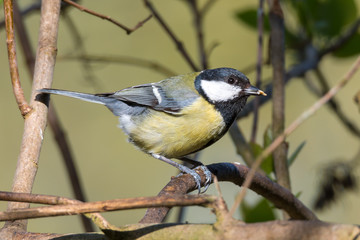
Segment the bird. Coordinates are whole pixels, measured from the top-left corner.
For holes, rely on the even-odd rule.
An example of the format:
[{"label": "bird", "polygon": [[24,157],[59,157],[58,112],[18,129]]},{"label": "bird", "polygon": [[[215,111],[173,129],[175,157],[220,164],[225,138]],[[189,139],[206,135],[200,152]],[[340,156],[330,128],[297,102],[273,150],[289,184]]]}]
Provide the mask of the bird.
[{"label": "bird", "polygon": [[[219,140],[228,130],[244,107],[249,96],[253,95],[257,96],[261,95],[266,96],[265,92],[251,85],[249,79],[237,69],[225,68],[206,69],[202,71],[171,77],[158,82],[134,86],[111,93],[90,94],[56,89],[45,88],[38,90],[39,94],[52,94],[61,95],[104,105],[119,119],[119,126],[128,137],[128,141],[144,152],[179,169],[181,173],[187,173],[193,176],[200,194],[201,192],[201,179],[196,170],[200,167],[206,175],[205,192],[211,181],[211,172],[200,161],[191,159],[189,155],[197,152],[209,146]],[[195,165],[193,169],[171,159],[183,160]]]}]

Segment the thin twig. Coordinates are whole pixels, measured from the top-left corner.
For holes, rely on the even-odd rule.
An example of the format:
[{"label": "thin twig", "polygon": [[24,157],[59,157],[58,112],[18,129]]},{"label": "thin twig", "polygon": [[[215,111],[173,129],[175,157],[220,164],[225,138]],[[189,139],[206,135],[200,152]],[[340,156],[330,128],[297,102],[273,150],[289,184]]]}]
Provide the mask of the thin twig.
[{"label": "thin twig", "polygon": [[[258,36],[258,47],[257,52],[256,73],[256,82],[255,86],[259,88],[261,87],[261,75],[262,71],[263,55],[262,56],[263,48],[263,36],[264,14],[264,0],[259,0],[259,4],[257,16]],[[255,142],[257,133],[258,120],[259,110],[259,98],[255,98],[257,99],[254,99],[253,121],[251,135],[250,140],[251,142]]]},{"label": "thin twig", "polygon": [[149,16],[143,20],[138,23],[135,27],[131,28],[127,27],[119,22],[113,19],[109,16],[104,15],[96,12],[85,7],[74,2],[70,0],[62,0],[65,2],[77,8],[81,11],[83,11],[92,15],[108,21],[116,25],[126,31],[127,34],[130,34],[136,30],[144,25],[152,16],[152,15]]},{"label": "thin twig", "polygon": [[[0,201],[6,201],[23,202],[39,204],[55,205],[78,204],[83,202],[81,201],[67,198],[56,196],[36,194],[7,192],[1,191],[0,192]],[[90,214],[85,214],[85,216],[93,220],[94,223],[101,229],[116,229],[116,227],[112,225],[104,218],[98,213],[88,213]]]},{"label": "thin twig", "polygon": [[[70,34],[69,34],[73,40],[71,41],[74,43],[72,49],[69,49],[69,53],[67,54],[73,55],[77,54],[78,55],[87,55],[87,52],[86,45],[83,38],[80,33],[81,32],[80,30],[74,22],[73,18],[70,13],[69,15],[67,11],[63,11],[61,16],[62,16],[67,26],[68,31],[69,30]],[[95,73],[94,69],[90,62],[89,62],[85,60],[81,62],[83,76],[84,74],[83,78],[87,82],[92,86],[94,91],[100,92],[103,91],[99,80]],[[61,57],[56,58],[59,60],[60,58]],[[67,55],[66,53],[63,55]],[[76,15],[75,18],[76,20]]]},{"label": "thin twig", "polygon": [[262,161],[278,147],[286,138],[289,135],[297,128],[306,120],[311,116],[333,97],[351,78],[353,76],[360,66],[360,57],[358,57],[355,62],[344,76],[340,82],[333,87],[321,98],[317,101],[309,108],[305,111],[294,121],[286,128],[284,132],[273,141],[260,155],[256,160],[252,166],[251,170],[247,176],[244,184],[242,190],[238,193],[234,203],[229,213],[233,215],[236,210],[244,197],[246,193],[246,190],[250,185],[254,176]]},{"label": "thin twig", "polygon": [[135,209],[153,207],[166,206],[170,207],[179,206],[184,206],[197,205],[204,206],[213,203],[216,199],[216,197],[207,195],[187,195],[185,196],[179,196],[171,197],[167,196],[155,197],[143,197],[124,199],[119,199],[102,201],[81,203],[80,202],[71,204],[51,206],[39,207],[27,209],[19,209],[12,211],[0,212],[0,221],[11,221],[21,219],[25,219],[45,217],[72,215],[88,213],[105,212],[119,210]]},{"label": "thin twig", "polygon": [[169,36],[173,41],[180,53],[182,55],[193,71],[199,71],[199,69],[195,64],[186,50],[182,42],[178,40],[178,39],[173,32],[166,23],[163,19],[159,14],[152,4],[151,4],[149,0],[144,0],[144,2],[147,8],[149,8],[149,9],[162,27]]},{"label": "thin twig", "polygon": [[251,166],[255,159],[253,153],[240,128],[235,122],[230,128],[229,131],[232,141],[234,144],[238,155],[239,154],[240,155],[247,166]]},{"label": "thin twig", "polygon": [[[341,107],[339,107],[338,103],[335,98],[333,98],[327,103],[330,107],[330,109],[334,111],[335,115],[343,124],[349,131],[349,133],[350,133],[357,137],[360,137],[360,129],[346,116]],[[319,67],[315,69],[315,73],[319,82],[320,82],[321,88],[322,88],[320,94],[318,94],[319,97],[326,93],[329,89],[329,86],[324,75],[320,69]]]},{"label": "thin twig", "polygon": [[218,0],[208,0],[204,5],[202,8],[201,10],[200,8],[200,13],[201,15],[205,15],[211,8],[216,2]]},{"label": "thin twig", "polygon": [[196,0],[188,0],[188,2],[192,11],[194,20],[195,29],[196,29],[198,45],[198,50],[200,58],[202,69],[207,69],[208,65],[208,61],[205,49],[204,39],[203,26],[203,17],[204,17],[201,13],[198,7],[198,1]]},{"label": "thin twig", "polygon": [[321,50],[319,54],[321,57],[325,55],[333,52],[341,47],[350,40],[352,36],[357,33],[360,26],[360,18],[356,20],[342,35],[334,41],[329,44],[326,48]]},{"label": "thin twig", "polygon": [[20,110],[21,114],[24,118],[30,113],[32,109],[27,102],[25,98],[24,93],[21,86],[18,67],[17,59],[16,55],[15,36],[14,30],[13,9],[13,0],[4,0],[4,8],[5,22],[7,41],[6,39],[7,45],[8,55],[10,71],[11,79],[13,90],[17,104]]}]

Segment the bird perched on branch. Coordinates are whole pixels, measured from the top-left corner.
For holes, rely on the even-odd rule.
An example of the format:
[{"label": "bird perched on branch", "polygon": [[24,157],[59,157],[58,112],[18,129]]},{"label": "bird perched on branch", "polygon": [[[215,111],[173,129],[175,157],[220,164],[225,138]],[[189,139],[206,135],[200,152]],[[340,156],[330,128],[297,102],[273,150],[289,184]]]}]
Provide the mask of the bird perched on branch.
[{"label": "bird perched on branch", "polygon": [[112,111],[114,115],[119,117],[120,127],[129,136],[129,141],[146,153],[177,168],[183,173],[193,175],[200,193],[200,177],[196,171],[174,161],[170,158],[182,159],[202,168],[207,177],[206,190],[211,180],[211,173],[201,162],[189,159],[186,155],[202,150],[220,139],[227,131],[245,105],[248,97],[252,95],[267,95],[262,91],[251,85],[247,77],[237,70],[230,68],[218,68],[172,77],[158,82],[130,87],[113,93],[95,94],[90,94],[54,89],[42,89],[38,91],[43,94],[58,94],[104,105]]}]

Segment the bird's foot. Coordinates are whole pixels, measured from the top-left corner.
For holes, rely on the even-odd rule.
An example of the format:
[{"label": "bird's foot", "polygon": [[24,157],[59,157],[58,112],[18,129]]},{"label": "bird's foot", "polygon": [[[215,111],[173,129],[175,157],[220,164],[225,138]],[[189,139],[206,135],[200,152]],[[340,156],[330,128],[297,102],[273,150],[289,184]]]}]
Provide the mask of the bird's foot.
[{"label": "bird's foot", "polygon": [[199,188],[199,193],[205,193],[210,185],[212,181],[212,174],[208,168],[204,165],[200,166],[199,166],[194,169],[194,170],[201,169],[205,175],[206,177],[206,181],[204,185],[204,190],[201,192]]},{"label": "bird's foot", "polygon": [[[212,180],[212,174],[208,169],[206,166],[202,165],[203,166],[199,166],[193,169],[188,168],[186,167],[181,169],[182,173],[181,173],[177,176],[180,176],[184,174],[185,173],[190,174],[194,179],[196,183],[196,186],[198,190],[198,194],[205,193],[210,185],[210,184]],[[206,181],[204,185],[205,190],[201,191],[201,179],[200,175],[195,171],[198,170],[202,170],[206,177]]]}]

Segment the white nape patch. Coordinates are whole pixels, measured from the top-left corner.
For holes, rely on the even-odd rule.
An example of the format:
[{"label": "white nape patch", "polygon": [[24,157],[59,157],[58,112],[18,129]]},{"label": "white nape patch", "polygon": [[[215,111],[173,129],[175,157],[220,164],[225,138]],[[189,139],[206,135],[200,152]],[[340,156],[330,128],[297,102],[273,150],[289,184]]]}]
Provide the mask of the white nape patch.
[{"label": "white nape patch", "polygon": [[154,85],[152,85],[153,92],[158,101],[159,105],[162,101],[162,98],[157,87]]},{"label": "white nape patch", "polygon": [[239,86],[234,86],[222,81],[215,81],[201,80],[201,86],[204,92],[209,99],[214,102],[223,102],[231,100],[235,98],[239,95],[242,90]]},{"label": "white nape patch", "polygon": [[131,119],[131,116],[129,115],[124,114],[119,117],[119,122],[120,122],[119,126],[127,135],[131,135],[130,134],[135,127],[135,125]]}]

